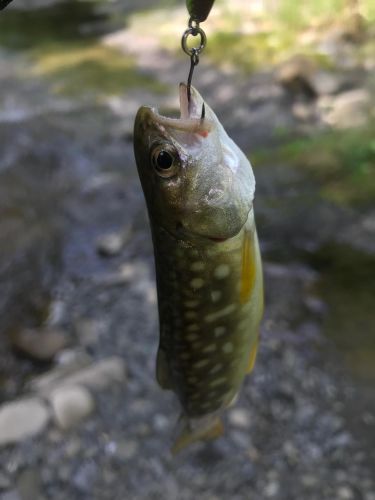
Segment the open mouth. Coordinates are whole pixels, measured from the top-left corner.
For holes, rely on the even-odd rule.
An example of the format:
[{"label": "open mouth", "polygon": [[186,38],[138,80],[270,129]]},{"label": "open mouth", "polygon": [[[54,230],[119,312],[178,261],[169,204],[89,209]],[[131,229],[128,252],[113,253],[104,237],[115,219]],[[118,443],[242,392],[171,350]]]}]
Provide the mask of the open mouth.
[{"label": "open mouth", "polygon": [[212,122],[205,117],[205,106],[202,99],[192,87],[191,90],[190,102],[188,98],[188,90],[186,84],[181,83],[179,87],[180,107],[180,118],[173,118],[162,116],[154,109],[152,110],[156,121],[161,125],[167,128],[171,128],[175,130],[185,132],[197,134],[203,137],[207,137],[212,127]]}]

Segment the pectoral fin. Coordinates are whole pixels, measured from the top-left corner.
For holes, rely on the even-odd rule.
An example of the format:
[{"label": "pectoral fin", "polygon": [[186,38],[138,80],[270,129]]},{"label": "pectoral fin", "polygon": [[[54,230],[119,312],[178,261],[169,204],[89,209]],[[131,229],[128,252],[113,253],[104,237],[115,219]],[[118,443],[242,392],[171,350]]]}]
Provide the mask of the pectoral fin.
[{"label": "pectoral fin", "polygon": [[171,390],[172,386],[170,374],[165,351],[159,347],[157,355],[156,366],[156,377],[159,384],[162,389]]}]

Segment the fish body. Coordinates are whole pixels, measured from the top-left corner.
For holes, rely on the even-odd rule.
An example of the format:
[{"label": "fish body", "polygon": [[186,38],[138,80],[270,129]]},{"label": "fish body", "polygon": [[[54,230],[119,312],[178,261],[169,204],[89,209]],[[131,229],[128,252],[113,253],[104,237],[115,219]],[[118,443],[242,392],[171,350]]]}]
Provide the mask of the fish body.
[{"label": "fish body", "polygon": [[263,282],[261,260],[253,210],[255,182],[250,163],[244,154],[227,135],[213,111],[206,105],[198,92],[192,88],[190,104],[188,103],[186,85],[180,84],[181,119],[161,117],[154,108],[141,107],[136,117],[134,139],[136,161],[148,209],[154,246],[160,326],[160,341],[157,359],[157,379],[162,388],[173,390],[177,394],[183,410],[183,429],[176,443],[175,451],[192,441],[221,433],[221,426],[217,418],[219,412],[230,405],[236,397],[246,373],[250,372],[254,363],[258,343],[259,327],[263,309]]}]

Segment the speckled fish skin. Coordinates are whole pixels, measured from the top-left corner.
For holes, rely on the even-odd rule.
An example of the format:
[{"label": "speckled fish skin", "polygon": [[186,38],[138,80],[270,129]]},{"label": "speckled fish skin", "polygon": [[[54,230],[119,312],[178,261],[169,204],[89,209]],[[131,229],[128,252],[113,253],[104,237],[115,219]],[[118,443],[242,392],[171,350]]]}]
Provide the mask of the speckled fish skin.
[{"label": "speckled fish skin", "polygon": [[[137,166],[148,209],[154,245],[160,325],[160,342],[157,360],[157,378],[162,388],[171,389],[177,394],[185,415],[191,420],[215,414],[230,404],[236,396],[244,378],[254,360],[263,308],[263,283],[260,253],[254,219],[253,203],[255,182],[251,166],[245,155],[227,135],[213,111],[205,103],[205,117],[201,119],[203,99],[193,87],[189,107],[186,95],[186,85],[180,84],[181,119],[164,118],[153,108],[141,107],[135,120],[134,143]],[[167,152],[174,159],[170,170],[159,169],[160,151]]]}]

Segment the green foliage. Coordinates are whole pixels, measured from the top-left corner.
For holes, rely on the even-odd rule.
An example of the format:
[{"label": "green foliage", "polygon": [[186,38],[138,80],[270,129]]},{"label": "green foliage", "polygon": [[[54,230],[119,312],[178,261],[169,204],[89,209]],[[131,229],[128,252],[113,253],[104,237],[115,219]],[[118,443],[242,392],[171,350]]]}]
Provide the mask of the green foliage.
[{"label": "green foliage", "polygon": [[94,8],[96,2],[90,1],[85,2],[71,1],[68,1],[47,7],[29,10],[5,10],[0,17],[0,44],[8,48],[18,50],[27,50],[41,47],[52,42],[56,42],[65,43],[74,40],[93,39],[94,35],[91,33],[83,34],[83,26],[95,22],[103,22],[105,19],[104,15],[97,13]]},{"label": "green foliage", "polygon": [[371,204],[375,198],[375,138],[375,122],[365,127],[342,130],[333,130],[308,138],[298,139],[272,151],[261,151],[257,154],[255,164],[259,165],[272,162],[276,160],[288,163],[305,170],[320,183],[323,196],[339,204],[348,205],[359,205],[363,206]]},{"label": "green foliage", "polygon": [[94,93],[98,96],[120,94],[126,89],[140,86],[153,91],[161,92],[165,90],[164,86],[145,75],[137,72],[132,58],[99,42],[98,36],[106,23],[111,21],[103,14],[99,14],[95,8],[96,1],[79,2],[75,1],[69,1],[48,7],[32,10],[19,11],[11,10],[5,11],[0,18],[0,44],[10,49],[26,51],[32,58],[34,63],[30,73],[40,76],[47,77],[56,93],[72,95]]},{"label": "green foliage", "polygon": [[375,259],[373,255],[360,252],[347,245],[332,244],[322,248],[315,254],[311,258],[313,266],[320,271],[321,278],[318,284],[318,291],[328,305],[328,313],[325,317],[323,325],[326,335],[331,338],[342,353],[347,364],[356,375],[371,380],[375,380],[375,337],[372,333],[375,319],[374,307],[375,285]]}]

